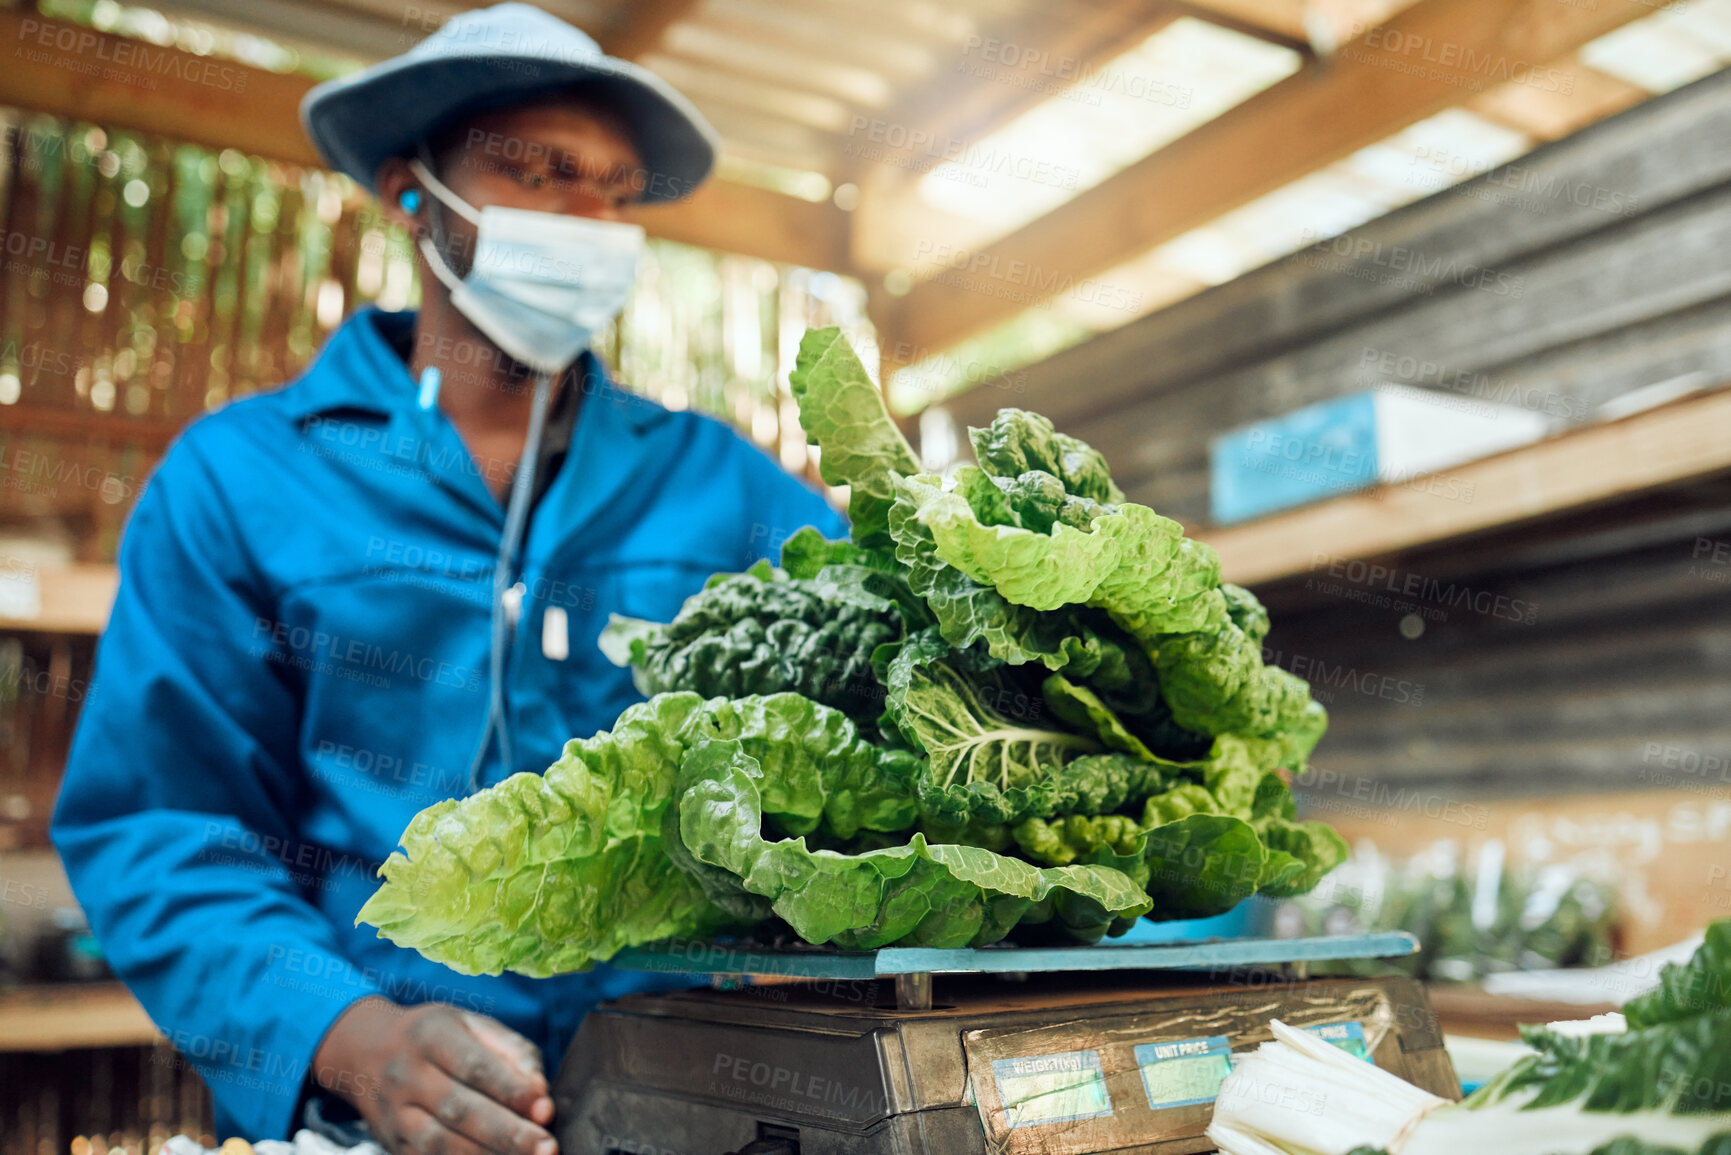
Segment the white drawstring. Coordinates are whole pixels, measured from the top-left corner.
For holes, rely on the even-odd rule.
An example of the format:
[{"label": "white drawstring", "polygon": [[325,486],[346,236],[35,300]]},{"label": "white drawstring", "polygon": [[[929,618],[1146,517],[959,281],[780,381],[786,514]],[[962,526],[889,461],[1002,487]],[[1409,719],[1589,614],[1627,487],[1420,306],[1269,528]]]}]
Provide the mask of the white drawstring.
[{"label": "white drawstring", "polygon": [[514,771],[514,758],[505,706],[504,681],[506,656],[510,648],[512,624],[507,621],[506,594],[514,582],[517,558],[523,539],[540,453],[551,390],[551,376],[540,372],[534,388],[527,439],[513,481],[494,575],[491,626],[488,712],[479,743],[469,771],[468,793],[472,794],[481,788],[481,774],[493,737],[497,733],[502,765],[507,776]]}]

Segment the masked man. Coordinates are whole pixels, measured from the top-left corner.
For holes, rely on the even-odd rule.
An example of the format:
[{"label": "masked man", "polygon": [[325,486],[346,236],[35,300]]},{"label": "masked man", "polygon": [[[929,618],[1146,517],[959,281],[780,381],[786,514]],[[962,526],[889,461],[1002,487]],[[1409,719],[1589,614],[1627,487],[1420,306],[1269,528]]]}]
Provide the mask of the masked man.
[{"label": "masked man", "polygon": [[121,549],[119,591],[54,818],[54,838],[110,964],[213,1090],[219,1134],[258,1138],[357,1117],[392,1151],[551,1153],[552,1108],[545,1076],[595,1001],[649,986],[643,977],[606,969],[549,980],[461,976],[353,925],[380,863],[416,811],[556,760],[565,740],[607,728],[636,692],[595,645],[610,612],[667,621],[711,573],[744,569],[806,523],[837,537],[845,528],[819,497],[718,421],[664,409],[618,389],[586,346],[623,307],[644,242],[630,206],[685,196],[711,169],[715,134],[685,100],[646,70],[606,56],[584,34],[525,4],[463,13],[407,54],[311,91],[302,109],[308,132],[332,165],[370,187],[419,244],[424,304],[418,315],[363,309],[337,330],[307,374],[286,388],[235,403],[193,424],[168,453],[135,509]]}]

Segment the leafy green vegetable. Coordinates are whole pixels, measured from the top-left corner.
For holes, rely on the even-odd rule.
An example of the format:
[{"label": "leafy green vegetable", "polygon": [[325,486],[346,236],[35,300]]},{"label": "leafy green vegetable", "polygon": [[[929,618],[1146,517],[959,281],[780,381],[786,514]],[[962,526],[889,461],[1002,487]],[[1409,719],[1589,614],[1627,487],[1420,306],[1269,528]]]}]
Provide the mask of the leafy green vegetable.
[{"label": "leafy green vegetable", "polygon": [[875,647],[900,638],[904,621],[895,601],[870,589],[871,570],[844,568],[810,578],[792,579],[746,574],[727,576],[689,599],[671,623],[659,626],[616,616],[603,633],[602,648],[616,664],[631,663],[640,693],[649,694],[688,689],[708,697],[797,692],[865,721],[875,717],[881,708],[870,662]]},{"label": "leafy green vegetable", "polygon": [[[1630,1028],[1639,1029],[1670,1022],[1677,1022],[1702,1012],[1731,1009],[1731,920],[1719,920],[1709,924],[1702,944],[1685,965],[1667,964],[1661,969],[1659,986],[1654,990],[1630,1000],[1622,1009]],[[1725,1108],[1731,1110],[1730,1101]]]},{"label": "leafy green vegetable", "polygon": [[900,569],[891,549],[864,549],[848,541],[833,541],[825,539],[815,527],[807,526],[798,530],[783,543],[781,563],[788,576],[795,579],[815,578],[829,566],[859,566],[875,571],[900,577]]},{"label": "leafy green vegetable", "polygon": [[1046,417],[1017,409],[1003,409],[987,428],[970,430],[970,440],[980,464],[994,476],[1015,478],[1034,470],[1055,477],[1069,493],[1105,503],[1121,503],[1125,497],[1112,480],[1103,456],[1082,441],[1058,432]]},{"label": "leafy green vegetable", "polygon": [[[952,479],[924,473],[897,481],[897,490],[911,499],[914,516],[931,535],[938,559],[981,583],[992,585],[1008,602],[1046,612],[1066,605],[1086,603],[1119,558],[1119,543],[1114,534],[1096,527],[1117,525],[1110,513],[1101,513],[1085,530],[1058,521],[1045,533],[1021,528],[1003,496],[978,469],[963,466]],[[976,505],[986,505],[985,521]]]},{"label": "leafy green vegetable", "polygon": [[1058,673],[1047,677],[1042,684],[1042,692],[1053,713],[1082,733],[1093,732],[1105,746],[1151,762],[1156,757],[1144,743],[1129,731],[1111,708],[1088,687],[1074,684]]},{"label": "leafy green vegetable", "polygon": [[851,350],[839,328],[809,329],[802,340],[789,385],[799,404],[799,419],[810,439],[821,447],[820,473],[827,484],[850,486],[849,509],[854,542],[863,546],[888,545],[888,510],[893,497],[893,475],[917,473],[919,462],[888,413],[879,390]]},{"label": "leafy green vegetable", "polygon": [[1043,869],[974,846],[930,845],[916,833],[906,845],[849,854],[809,849],[803,839],[766,840],[760,832],[764,769],[735,742],[705,741],[692,750],[681,769],[680,832],[683,843],[697,859],[738,876],[745,891],[768,898],[774,911],[810,943],[832,943],[845,949],[869,949],[892,944],[950,948],[998,942],[1039,903],[1065,895],[1052,909],[1067,926],[1096,939],[1114,919],[1139,915],[1148,909],[1148,896],[1118,872],[1087,867]]},{"label": "leafy green vegetable", "polygon": [[1009,718],[1002,712],[1028,700],[1006,683],[992,678],[977,660],[970,665],[965,651],[953,651],[934,628],[911,638],[895,653],[885,672],[886,715],[909,743],[929,758],[931,783],[940,789],[980,782],[1004,791],[1045,777],[1046,769],[1100,748],[1092,739],[1066,730],[1030,724],[1032,717]]},{"label": "leafy green vegetable", "polygon": [[1299,823],[1285,774],[1301,770],[1327,722],[1301,681],[1261,661],[1269,617],[1250,592],[1221,581],[1219,558],[1170,519],[1126,499],[1099,453],[1037,415],[1010,408],[970,435],[978,462],[943,477],[924,472],[839,329],[807,332],[791,382],[826,482],[849,487],[852,541],[829,541],[808,527],[784,542],[779,570],[762,561],[743,574],[716,574],[666,625],[615,618],[600,645],[651,700],[622,714],[613,731],[572,743],[545,776],[525,775],[417,815],[362,915],[389,937],[460,969],[549,974],[586,967],[630,944],[784,921],[807,940],[854,948],[1099,938],[1145,915],[1165,919],[1217,915],[1256,891],[1283,896],[1309,889],[1346,854],[1342,840],[1320,823]]},{"label": "leafy green vegetable", "polygon": [[663,851],[661,814],[670,801],[672,771],[684,749],[679,735],[703,702],[697,694],[670,694],[626,709],[611,732],[567,743],[564,756],[543,775],[520,773],[463,800],[444,800],[416,815],[380,871],[386,881],[361,909],[356,920],[378,926],[380,935],[464,973],[498,974],[506,968],[537,977],[583,969],[621,949],[671,936],[710,934],[732,921]]}]

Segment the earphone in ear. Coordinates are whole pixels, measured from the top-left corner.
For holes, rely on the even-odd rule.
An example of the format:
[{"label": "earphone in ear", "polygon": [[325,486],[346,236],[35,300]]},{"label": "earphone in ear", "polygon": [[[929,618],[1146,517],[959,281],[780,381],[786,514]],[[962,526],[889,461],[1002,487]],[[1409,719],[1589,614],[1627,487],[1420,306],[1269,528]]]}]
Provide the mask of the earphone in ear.
[{"label": "earphone in ear", "polygon": [[409,189],[400,193],[399,204],[404,210],[412,215],[418,213],[421,203],[421,194],[419,190]]}]

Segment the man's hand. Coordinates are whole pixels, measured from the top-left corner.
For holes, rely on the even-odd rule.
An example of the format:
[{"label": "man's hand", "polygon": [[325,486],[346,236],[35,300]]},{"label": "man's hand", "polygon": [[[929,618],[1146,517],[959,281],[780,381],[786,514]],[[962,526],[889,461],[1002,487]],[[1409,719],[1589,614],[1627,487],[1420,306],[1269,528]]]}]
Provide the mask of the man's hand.
[{"label": "man's hand", "polygon": [[545,1127],[553,1117],[553,1105],[537,1048],[495,1020],[437,1003],[402,1008],[381,997],[371,996],[357,1001],[337,1019],[314,1056],[314,1081],[356,1106],[377,1141],[397,1155],[556,1155],[557,1145]]}]

